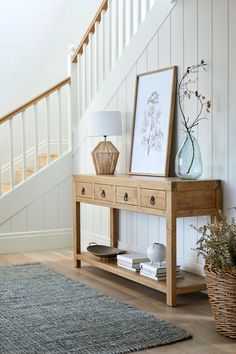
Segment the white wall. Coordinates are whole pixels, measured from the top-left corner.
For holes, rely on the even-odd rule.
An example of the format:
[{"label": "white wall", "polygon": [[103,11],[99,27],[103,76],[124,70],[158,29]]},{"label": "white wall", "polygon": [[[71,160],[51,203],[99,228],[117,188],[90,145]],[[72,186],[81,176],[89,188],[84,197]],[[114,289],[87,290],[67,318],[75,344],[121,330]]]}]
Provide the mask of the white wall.
[{"label": "white wall", "polygon": [[79,44],[97,10],[101,0],[57,0],[0,0],[0,48],[1,52],[0,59],[0,69],[1,73],[0,88],[0,116],[17,107],[26,101],[57,83],[67,77],[67,60],[68,46],[71,44]]},{"label": "white wall", "polygon": [[[204,168],[203,178],[220,178],[223,182],[223,205],[225,210],[229,207],[236,205],[236,161],[235,157],[236,145],[236,118],[236,89],[235,85],[236,75],[235,69],[236,55],[235,39],[236,35],[236,0],[179,0],[175,7],[162,23],[149,43],[143,43],[143,52],[122,82],[116,92],[112,92],[107,100],[107,109],[117,109],[122,111],[123,121],[123,136],[113,140],[120,150],[118,172],[124,173],[128,172],[128,164],[130,153],[131,125],[134,97],[135,76],[139,73],[173,65],[177,65],[179,78],[183,75],[184,68],[205,59],[209,65],[207,71],[199,75],[198,87],[208,97],[212,97],[213,105],[211,114],[208,120],[202,122],[197,131],[198,140],[201,148]],[[120,246],[143,250],[153,241],[165,243],[165,219],[156,217],[127,212],[121,212],[120,223]],[[193,250],[199,235],[189,227],[190,224],[199,225],[204,221],[202,217],[194,218],[179,219],[177,224],[178,236],[178,260],[185,268],[198,273],[202,273],[202,259],[198,257]],[[82,213],[83,219],[82,226],[84,235],[88,240],[96,240],[108,241],[108,211],[104,209],[87,205],[83,207]],[[76,158],[80,162],[79,171],[85,173],[94,171],[90,153],[92,148],[96,144],[97,139],[86,138],[83,143]],[[171,174],[172,176],[175,156],[183,138],[180,113],[177,108],[171,157]],[[190,109],[193,118],[197,112],[197,105],[191,104]]]}]

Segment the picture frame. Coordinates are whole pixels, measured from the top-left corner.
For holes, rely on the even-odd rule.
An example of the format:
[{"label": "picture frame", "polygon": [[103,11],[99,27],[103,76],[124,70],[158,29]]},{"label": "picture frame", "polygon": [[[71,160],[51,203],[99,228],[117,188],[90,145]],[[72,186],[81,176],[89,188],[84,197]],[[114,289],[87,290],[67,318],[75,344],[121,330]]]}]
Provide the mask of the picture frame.
[{"label": "picture frame", "polygon": [[165,68],[136,75],[135,98],[133,116],[133,120],[129,174],[134,175],[168,176],[169,171],[171,144],[173,125],[177,78],[177,65]]}]

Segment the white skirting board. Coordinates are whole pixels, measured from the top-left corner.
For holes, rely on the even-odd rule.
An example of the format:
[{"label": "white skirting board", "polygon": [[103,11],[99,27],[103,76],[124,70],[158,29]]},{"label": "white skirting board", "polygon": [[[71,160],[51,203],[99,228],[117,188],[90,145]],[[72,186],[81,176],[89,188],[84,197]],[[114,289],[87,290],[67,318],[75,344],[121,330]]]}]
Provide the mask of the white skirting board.
[{"label": "white skirting board", "polygon": [[[15,253],[19,252],[47,250],[53,249],[68,248],[73,248],[73,230],[69,228],[65,229],[48,230],[25,232],[0,234],[0,254]],[[86,249],[90,242],[95,242],[99,244],[109,245],[109,240],[100,235],[91,233],[84,233],[82,230],[81,245],[82,251],[86,251]]]},{"label": "white skirting board", "polygon": [[15,253],[19,252],[34,251],[54,249],[67,248],[72,248],[72,229],[59,229],[57,230],[50,230],[36,231],[5,234],[0,234],[0,254]]}]

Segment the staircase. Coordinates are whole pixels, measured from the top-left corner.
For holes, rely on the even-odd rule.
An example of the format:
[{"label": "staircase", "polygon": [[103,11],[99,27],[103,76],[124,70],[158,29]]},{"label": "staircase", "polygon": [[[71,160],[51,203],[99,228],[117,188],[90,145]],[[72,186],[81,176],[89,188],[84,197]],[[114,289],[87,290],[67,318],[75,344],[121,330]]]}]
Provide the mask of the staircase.
[{"label": "staircase", "polygon": [[[24,181],[24,172],[22,167],[18,167],[15,172],[14,186],[15,185],[19,185],[18,184]],[[39,164],[39,169],[40,169],[48,165],[48,156],[45,154],[40,154],[38,157],[39,161],[38,166]],[[1,195],[2,195],[10,191],[11,190],[11,186],[10,183],[2,183],[1,186]],[[35,174],[35,172],[36,172],[34,167],[27,167],[25,171],[25,179]],[[50,156],[50,161],[53,161],[57,159],[58,155],[57,153],[51,153]]]},{"label": "staircase", "polygon": [[[76,155],[76,149],[82,140],[80,135],[82,131],[80,123],[84,121],[86,110],[106,109],[108,105],[108,99],[125,76],[128,67],[133,63],[144,44],[140,44],[140,38],[146,44],[150,41],[153,29],[148,27],[148,15],[152,13],[151,9],[159,3],[166,9],[160,15],[160,20],[164,18],[173,5],[169,6],[162,5],[171,0],[103,0],[98,10],[86,33],[78,47],[70,46],[68,57],[68,77],[24,104],[0,118],[0,129],[4,129],[7,139],[0,144],[0,206],[4,212],[1,216],[0,225],[22,210],[39,197],[41,193],[46,193],[46,185],[40,191],[40,187],[37,195],[29,195],[22,203],[18,202],[26,192],[29,185],[30,194],[37,189],[35,183],[47,183],[47,179],[42,176],[50,176],[51,185],[48,185],[48,190],[54,188],[52,182],[55,178],[53,174],[60,173],[66,166],[70,168],[70,177],[73,173],[69,153]],[[60,179],[56,175],[57,184],[69,176],[64,174]],[[14,198],[18,198],[16,205],[10,210],[9,205],[12,205]],[[144,37],[141,29],[146,26],[146,34]],[[61,165],[61,169],[58,168],[57,160]],[[76,161],[76,165],[80,167],[80,162]]]},{"label": "staircase", "polygon": [[[65,79],[41,94],[0,118],[0,128],[8,133],[9,138],[6,142],[5,146],[1,145],[0,166],[0,197],[11,191],[14,187],[23,182],[29,177],[37,173],[39,170],[48,165],[66,152],[71,149],[71,132],[68,133],[67,139],[64,138],[62,128],[66,124],[69,131],[70,123],[69,96],[70,77]],[[67,105],[67,114],[62,117],[62,109],[63,105]],[[28,125],[30,126],[32,136],[26,136]],[[31,140],[31,145],[26,149],[28,140]],[[56,120],[56,133],[54,130]],[[13,139],[17,134],[17,140]],[[51,150],[56,148],[56,152]],[[5,160],[3,165],[3,155]],[[42,117],[43,110],[45,112]],[[67,88],[67,93],[64,89]]]}]

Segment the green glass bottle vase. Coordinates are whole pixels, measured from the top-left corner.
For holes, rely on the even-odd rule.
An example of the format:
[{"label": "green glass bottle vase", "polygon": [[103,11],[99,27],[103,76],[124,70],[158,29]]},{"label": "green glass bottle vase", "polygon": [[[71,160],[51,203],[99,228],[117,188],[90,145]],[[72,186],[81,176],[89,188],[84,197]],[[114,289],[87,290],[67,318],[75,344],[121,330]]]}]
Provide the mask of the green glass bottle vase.
[{"label": "green glass bottle vase", "polygon": [[203,168],[200,148],[198,142],[193,135],[192,132],[187,132],[184,140],[177,153],[175,161],[175,172],[178,177],[182,179],[186,179],[193,180],[200,178],[203,172]]}]

